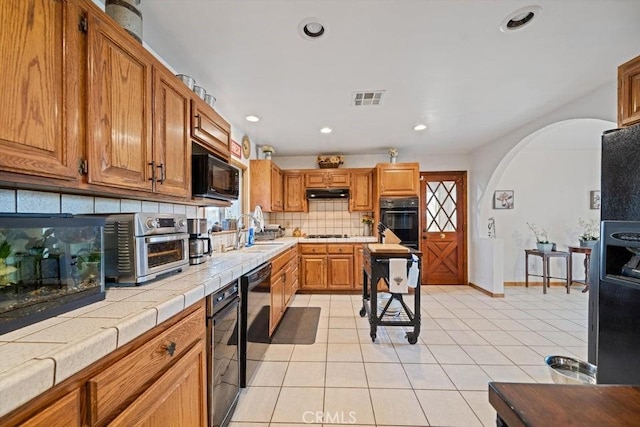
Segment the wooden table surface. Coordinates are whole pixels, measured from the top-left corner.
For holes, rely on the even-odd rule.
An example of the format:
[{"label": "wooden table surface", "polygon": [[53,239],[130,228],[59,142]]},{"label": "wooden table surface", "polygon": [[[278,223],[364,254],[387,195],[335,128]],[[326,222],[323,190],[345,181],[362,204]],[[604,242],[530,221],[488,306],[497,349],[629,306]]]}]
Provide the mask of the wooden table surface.
[{"label": "wooden table surface", "polygon": [[577,385],[543,384],[506,383],[490,382],[489,387],[489,401],[496,410],[498,415],[509,427],[526,426],[538,426],[542,427],[555,426],[578,426],[582,427],[597,426],[640,426],[640,387],[634,386],[606,385]]}]

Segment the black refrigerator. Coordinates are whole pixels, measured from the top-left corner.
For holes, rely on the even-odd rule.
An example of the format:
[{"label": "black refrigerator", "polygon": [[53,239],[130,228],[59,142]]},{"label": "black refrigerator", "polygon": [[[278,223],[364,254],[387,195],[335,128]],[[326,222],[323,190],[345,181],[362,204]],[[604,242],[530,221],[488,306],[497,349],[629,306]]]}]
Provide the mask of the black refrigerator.
[{"label": "black refrigerator", "polygon": [[597,365],[597,384],[631,384],[640,385],[640,125],[608,131],[602,135],[601,172],[601,238],[591,257],[592,266],[590,280],[588,354],[589,362]]}]

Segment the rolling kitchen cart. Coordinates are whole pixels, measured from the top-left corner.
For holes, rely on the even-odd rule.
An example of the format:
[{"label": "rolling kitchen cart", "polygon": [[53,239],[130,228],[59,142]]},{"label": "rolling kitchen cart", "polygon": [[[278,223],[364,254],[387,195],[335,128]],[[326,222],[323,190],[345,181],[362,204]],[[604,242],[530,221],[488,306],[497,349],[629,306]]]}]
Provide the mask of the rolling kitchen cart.
[{"label": "rolling kitchen cart", "polygon": [[[413,331],[406,334],[406,338],[410,344],[416,344],[420,331],[420,285],[416,286],[414,296],[414,307],[413,312],[403,300],[403,295],[399,293],[393,293],[378,315],[378,283],[381,278],[388,286],[389,266],[389,260],[393,258],[407,258],[407,275],[413,262],[418,262],[419,270],[421,266],[421,252],[413,250],[408,251],[393,247],[398,245],[365,244],[363,254],[363,305],[359,313],[361,317],[369,316],[371,340],[375,342],[378,326],[408,326],[413,327]],[[393,300],[399,301],[401,307],[398,313],[388,312]],[[412,255],[416,255],[418,260],[414,261]]]}]

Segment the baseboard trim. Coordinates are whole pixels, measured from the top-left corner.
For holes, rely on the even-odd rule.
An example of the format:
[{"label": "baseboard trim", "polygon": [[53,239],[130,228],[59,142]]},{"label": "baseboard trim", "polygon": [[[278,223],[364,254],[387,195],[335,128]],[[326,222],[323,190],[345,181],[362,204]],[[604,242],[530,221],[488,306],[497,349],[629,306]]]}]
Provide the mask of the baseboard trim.
[{"label": "baseboard trim", "polygon": [[[526,282],[504,282],[504,286],[519,286],[524,287],[526,286]],[[566,281],[551,281],[548,286],[559,286],[566,287]],[[543,286],[543,282],[541,281],[529,281],[529,286]]]},{"label": "baseboard trim", "polygon": [[495,293],[487,290],[471,282],[469,282],[469,286],[481,292],[494,298],[504,298],[505,294],[503,293]]}]

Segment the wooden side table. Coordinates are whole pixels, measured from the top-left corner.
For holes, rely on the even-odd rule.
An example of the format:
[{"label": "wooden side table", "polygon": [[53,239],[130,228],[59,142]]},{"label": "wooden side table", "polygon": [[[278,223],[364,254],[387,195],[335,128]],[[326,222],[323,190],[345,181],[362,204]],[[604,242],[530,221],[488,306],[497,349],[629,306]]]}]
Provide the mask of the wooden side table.
[{"label": "wooden side table", "polygon": [[[569,293],[569,252],[557,251],[543,252],[536,249],[525,249],[525,286],[528,287],[529,281],[529,276],[542,277],[543,281],[543,293],[546,294],[549,283],[549,279],[553,278],[566,280],[567,293]],[[564,258],[567,268],[567,277],[555,277],[550,275],[549,266],[549,260],[555,257]],[[529,273],[529,266],[528,259],[530,255],[542,257],[543,271],[542,275],[532,274]]]},{"label": "wooden side table", "polygon": [[[581,247],[569,246],[569,265],[568,270],[569,284],[569,288],[573,282],[580,283],[585,285],[585,288],[581,291],[584,293],[589,290],[590,258],[592,247]],[[572,279],[572,259],[574,253],[583,254],[585,255],[584,262],[584,267],[585,277],[584,281],[581,281]]]}]

